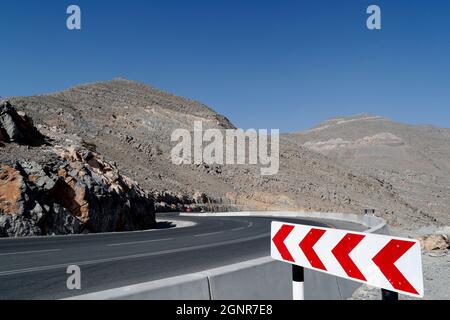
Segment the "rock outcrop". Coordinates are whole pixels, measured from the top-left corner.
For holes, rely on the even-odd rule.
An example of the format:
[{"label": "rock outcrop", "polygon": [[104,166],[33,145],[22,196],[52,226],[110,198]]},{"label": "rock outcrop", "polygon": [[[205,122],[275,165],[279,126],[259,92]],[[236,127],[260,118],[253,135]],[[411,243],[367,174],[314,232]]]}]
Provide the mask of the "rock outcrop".
[{"label": "rock outcrop", "polygon": [[[153,197],[140,188],[137,183],[120,174],[115,164],[106,160],[98,154],[82,148],[46,145],[38,148],[38,151],[52,153],[44,163],[26,159],[18,159],[12,163],[0,163],[0,237],[52,235],[141,230],[155,227],[155,214]],[[8,102],[0,106],[2,111],[0,120],[2,141],[8,144],[34,144],[45,139],[34,127],[28,117],[18,114]]]},{"label": "rock outcrop", "polygon": [[423,250],[428,252],[438,250],[445,250],[450,249],[450,240],[446,235],[442,234],[432,234],[424,236],[423,236],[419,238],[420,243]]},{"label": "rock outcrop", "polygon": [[210,197],[207,194],[196,191],[192,196],[188,194],[176,193],[168,191],[154,191],[152,195],[155,201],[155,208],[156,212],[189,212],[212,211],[217,211],[227,209],[225,204],[222,203],[221,199],[217,199]]},{"label": "rock outcrop", "polygon": [[89,152],[78,152],[73,149],[68,150],[60,148],[56,151],[61,155],[61,160],[55,163],[49,163],[44,166],[34,162],[27,162],[19,161],[11,166],[3,164],[0,168],[0,237],[64,234],[74,234],[86,232],[103,232],[141,230],[151,228],[155,225],[154,206],[153,199],[147,194],[134,182],[118,173],[117,169],[110,163],[102,159],[96,154]]},{"label": "rock outcrop", "polygon": [[34,126],[32,120],[24,113],[16,111],[9,101],[2,101],[0,104],[0,142],[13,142],[25,145],[40,145],[44,143],[44,138]]}]

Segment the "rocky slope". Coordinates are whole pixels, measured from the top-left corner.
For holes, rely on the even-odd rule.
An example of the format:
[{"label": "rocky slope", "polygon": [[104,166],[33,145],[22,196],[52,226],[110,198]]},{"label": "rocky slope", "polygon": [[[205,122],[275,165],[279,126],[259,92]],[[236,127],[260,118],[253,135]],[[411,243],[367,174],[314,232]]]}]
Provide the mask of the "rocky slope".
[{"label": "rocky slope", "polygon": [[415,126],[398,123],[381,117],[363,114],[356,116],[329,120],[307,131],[287,135],[286,138],[295,143],[299,146],[322,154],[357,173],[363,173],[384,181],[392,186],[401,198],[424,214],[432,216],[444,224],[450,224],[450,150],[450,129],[440,128],[429,126]]},{"label": "rocky slope", "polygon": [[75,142],[116,162],[118,168],[155,196],[158,210],[174,210],[193,203],[205,204],[207,209],[213,203],[219,209],[235,208],[268,210],[272,209],[362,212],[364,208],[375,208],[378,215],[384,216],[393,224],[406,226],[433,223],[434,219],[430,212],[418,207],[417,202],[405,198],[387,176],[379,176],[363,170],[356,170],[344,163],[339,162],[307,146],[299,146],[299,142],[286,137],[282,138],[280,144],[280,169],[278,175],[261,177],[259,167],[247,165],[173,165],[169,154],[174,144],[170,140],[173,130],[180,128],[192,129],[194,120],[202,120],[204,129],[211,128],[225,129],[234,127],[227,119],[201,103],[174,96],[145,85],[123,79],[116,79],[111,81],[78,86],[58,93],[29,97],[19,97],[11,98],[12,103],[31,116],[40,126],[40,130],[60,139]]},{"label": "rocky slope", "polygon": [[[0,237],[27,236],[134,230],[148,229],[155,225],[154,205],[153,198],[142,190],[135,182],[120,174],[114,164],[105,160],[98,154],[79,147],[70,146],[70,141],[63,140],[57,141],[43,136],[33,125],[31,119],[22,113],[17,113],[14,107],[8,102],[1,102],[0,107],[0,169]],[[56,143],[63,142],[62,146]]]}]

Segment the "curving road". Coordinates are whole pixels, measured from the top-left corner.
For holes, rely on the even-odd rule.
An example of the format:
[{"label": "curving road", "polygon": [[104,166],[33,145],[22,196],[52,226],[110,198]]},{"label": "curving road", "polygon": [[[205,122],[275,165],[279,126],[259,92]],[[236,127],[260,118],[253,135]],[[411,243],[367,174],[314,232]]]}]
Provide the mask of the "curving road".
[{"label": "curving road", "polygon": [[[169,214],[159,215],[158,220],[172,219],[196,222],[195,226],[152,231],[32,238],[10,239],[0,239],[0,299],[58,299],[93,292],[190,273],[256,258],[270,255],[270,222],[276,220],[321,226],[329,226],[360,231],[363,227],[352,223],[293,219],[252,217],[181,217]],[[69,291],[66,286],[67,276],[66,272],[67,266],[74,264],[80,266],[82,278],[82,289]]]}]

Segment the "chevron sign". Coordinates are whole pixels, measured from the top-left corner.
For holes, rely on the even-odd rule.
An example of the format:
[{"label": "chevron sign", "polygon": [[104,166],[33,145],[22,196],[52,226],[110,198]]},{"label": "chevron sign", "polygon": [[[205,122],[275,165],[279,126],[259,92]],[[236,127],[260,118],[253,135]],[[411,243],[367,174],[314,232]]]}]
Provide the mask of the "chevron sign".
[{"label": "chevron sign", "polygon": [[424,293],[420,244],[417,240],[334,229],[284,223],[280,222],[272,222],[271,258],[292,264],[341,277],[407,295],[418,297],[423,297]]}]

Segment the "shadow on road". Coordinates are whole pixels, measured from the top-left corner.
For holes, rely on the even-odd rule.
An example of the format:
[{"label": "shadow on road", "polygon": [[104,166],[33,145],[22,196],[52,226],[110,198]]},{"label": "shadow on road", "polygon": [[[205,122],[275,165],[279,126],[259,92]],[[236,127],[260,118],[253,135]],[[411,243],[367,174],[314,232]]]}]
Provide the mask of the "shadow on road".
[{"label": "shadow on road", "polygon": [[176,224],[170,221],[157,221],[155,229],[164,229],[175,228],[176,226]]}]

